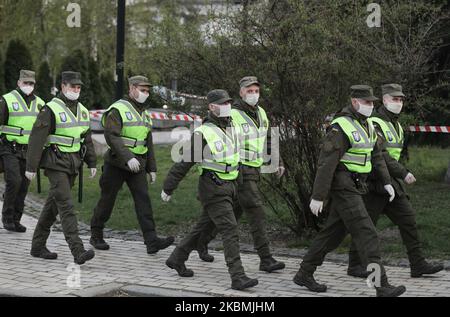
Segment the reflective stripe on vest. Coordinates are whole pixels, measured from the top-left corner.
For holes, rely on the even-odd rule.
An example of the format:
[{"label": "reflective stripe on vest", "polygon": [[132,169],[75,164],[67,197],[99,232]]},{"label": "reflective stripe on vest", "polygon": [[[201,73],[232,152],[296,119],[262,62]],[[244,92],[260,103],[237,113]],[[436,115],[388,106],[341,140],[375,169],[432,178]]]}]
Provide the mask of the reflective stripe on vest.
[{"label": "reflective stripe on vest", "polygon": [[151,113],[147,109],[142,113],[142,117],[136,110],[131,103],[125,100],[120,100],[109,107],[109,108],[102,117],[102,125],[104,126],[107,114],[113,109],[117,110],[121,116],[122,122],[121,138],[124,144],[132,153],[140,155],[146,154],[148,152],[147,141],[148,135],[151,131],[152,125]]},{"label": "reflective stripe on vest", "polygon": [[1,126],[0,129],[0,133],[9,135],[24,136],[28,136],[31,134],[31,130],[23,130],[23,128],[19,128],[10,126]]},{"label": "reflective stripe on vest", "polygon": [[29,109],[24,99],[17,90],[13,90],[13,91],[3,96],[8,108],[8,123],[0,127],[0,133],[6,135],[6,139],[10,142],[15,142],[19,144],[28,144],[32,128],[37,118],[40,108],[44,105],[44,101],[36,95],[31,104]]},{"label": "reflective stripe on vest", "polygon": [[68,147],[72,147],[73,145],[81,143],[83,140],[84,139],[62,136],[52,135],[48,137],[47,142],[50,144],[55,144]]},{"label": "reflective stripe on vest", "polygon": [[201,165],[203,169],[209,169],[221,172],[222,173],[229,173],[237,171],[239,168],[239,166],[237,165],[235,166],[225,165],[217,163],[204,161]]},{"label": "reflective stripe on vest", "polygon": [[194,131],[201,133],[206,141],[211,152],[212,159],[208,159],[204,158],[202,162],[199,166],[199,171],[201,175],[204,170],[214,171],[219,178],[225,180],[235,180],[238,176],[239,162],[240,158],[239,151],[239,145],[238,134],[234,127],[227,127],[227,131],[225,131],[211,123],[205,123]]},{"label": "reflective stripe on vest", "polygon": [[55,132],[48,137],[46,146],[56,145],[61,152],[72,153],[79,152],[81,148],[81,143],[85,142],[82,137],[89,129],[90,122],[89,111],[79,102],[77,106],[77,115],[75,116],[62,100],[55,98],[46,105],[52,110],[55,118]]},{"label": "reflective stripe on vest", "polygon": [[400,159],[404,144],[404,132],[402,126],[398,121],[398,124],[399,133],[398,134],[392,122],[387,121],[377,117],[374,117],[369,119],[372,123],[376,123],[382,131],[384,136],[387,143],[386,149],[392,158],[399,161]]},{"label": "reflective stripe on vest", "polygon": [[332,121],[332,124],[338,124],[346,135],[351,146],[343,156],[340,161],[350,172],[361,173],[370,173],[372,169],[372,164],[371,162],[373,149],[376,143],[377,137],[372,123],[368,121],[369,132],[356,120],[349,117],[340,117]]},{"label": "reflective stripe on vest", "polygon": [[257,109],[258,121],[259,125],[244,111],[236,109],[233,109],[231,113],[232,119],[236,127],[238,128],[241,147],[241,160],[243,165],[259,168],[264,164],[263,155],[264,148],[267,138],[267,134],[269,126],[269,121],[266,113],[263,108],[259,107]]}]

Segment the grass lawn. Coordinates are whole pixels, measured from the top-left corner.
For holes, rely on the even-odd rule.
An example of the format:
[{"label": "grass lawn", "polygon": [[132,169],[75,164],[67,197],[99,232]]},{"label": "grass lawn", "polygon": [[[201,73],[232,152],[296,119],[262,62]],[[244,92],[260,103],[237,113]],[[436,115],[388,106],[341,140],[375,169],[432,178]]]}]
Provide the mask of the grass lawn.
[{"label": "grass lawn", "polygon": [[[443,179],[450,159],[450,149],[428,148],[410,148],[410,159],[406,166],[414,173],[419,182],[409,188],[412,203],[417,212],[417,221],[424,247],[427,256],[438,257],[448,257],[450,253],[450,193],[450,186],[443,183]],[[160,194],[163,181],[172,165],[169,146],[156,146],[155,148],[158,165],[158,179],[156,184],[149,187],[158,231],[163,234],[181,234],[189,230],[200,214],[200,204],[196,198],[198,178],[197,169],[193,168],[175,193],[170,203],[161,203]],[[118,196],[113,214],[107,226],[114,229],[129,230],[138,228],[131,196],[125,184]],[[76,208],[82,221],[89,223],[91,215],[99,197],[99,188],[98,181],[101,173],[93,180],[87,178],[88,173],[86,169],[85,176],[84,203],[80,204],[76,203]],[[400,240],[394,234],[394,237],[383,239],[382,244],[385,256],[405,257],[405,252]],[[394,228],[387,218],[382,217],[379,224],[379,230],[384,231]],[[307,246],[310,241],[297,241],[293,238],[291,242],[281,241],[281,244],[289,246]],[[281,223],[268,207],[268,222],[275,227]],[[46,178],[42,177],[43,183],[43,196],[47,195],[48,183]],[[350,240],[346,240],[338,251],[345,252]],[[31,191],[36,193],[36,183],[32,182]],[[73,198],[77,198],[77,184],[73,191]],[[103,164],[99,160],[98,168]]]},{"label": "grass lawn", "polygon": [[[172,165],[169,146],[155,146],[155,153],[158,164],[158,175],[156,184],[150,186],[150,194],[156,223],[158,231],[165,234],[174,234],[178,232],[180,228],[189,229],[191,224],[196,220],[201,211],[199,202],[196,197],[198,177],[196,168],[192,169],[176,191],[170,203],[162,203],[160,196],[163,181]],[[118,195],[112,217],[106,225],[110,228],[124,230],[131,230],[139,227],[135,214],[134,205],[129,189],[125,183]],[[76,201],[76,209],[79,216],[82,221],[89,224],[94,209],[100,196],[99,179],[101,175],[101,167],[104,161],[100,158],[98,164],[98,175],[93,179],[88,178],[89,172],[86,167],[85,173],[83,199],[83,203],[79,204],[77,200],[78,186],[78,181],[73,189],[73,196]],[[48,187],[48,179],[42,174],[42,196],[46,198]],[[37,193],[35,180],[30,187],[31,192]]]},{"label": "grass lawn", "polygon": [[[417,177],[417,183],[407,188],[412,204],[416,212],[416,219],[420,237],[423,247],[425,256],[433,258],[448,258],[450,254],[450,185],[447,185],[443,182],[450,158],[450,149],[430,148],[425,147],[417,148],[410,148],[410,159],[406,164],[407,168]],[[384,258],[396,258],[401,257],[406,258],[406,250],[401,242],[401,238],[395,226],[386,216],[382,216],[377,226],[381,234],[381,242]],[[351,239],[347,238],[338,250],[340,252],[347,252]]]},{"label": "grass lawn", "polygon": [[[448,258],[450,254],[450,186],[443,183],[444,178],[450,158],[450,149],[445,150],[436,148],[413,148],[410,155],[410,160],[406,166],[411,170],[418,180],[416,184],[408,187],[408,192],[410,196],[412,204],[416,211],[419,232],[426,256]],[[399,254],[405,254],[404,247],[396,240],[389,239],[383,243],[383,248],[386,254],[396,256]],[[379,225],[380,230],[393,226],[387,218],[383,217]]]}]

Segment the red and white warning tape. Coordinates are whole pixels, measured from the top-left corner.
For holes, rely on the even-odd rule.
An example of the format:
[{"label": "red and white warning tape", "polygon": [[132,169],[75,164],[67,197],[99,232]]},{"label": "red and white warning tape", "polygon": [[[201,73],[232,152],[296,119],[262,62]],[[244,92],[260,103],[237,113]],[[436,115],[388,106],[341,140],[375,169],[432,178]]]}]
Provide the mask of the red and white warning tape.
[{"label": "red and white warning tape", "polygon": [[[157,112],[151,112],[151,119],[167,121],[165,120],[190,122],[197,121],[202,121],[202,117],[194,115],[193,116],[185,115],[173,115],[169,116],[165,113]],[[409,129],[410,132],[433,133],[450,133],[450,126],[410,126]],[[93,110],[95,111],[90,111],[91,119],[100,119],[103,114],[105,110]]]},{"label": "red and white warning tape", "polygon": [[434,133],[450,133],[450,126],[411,126],[410,129],[411,132],[415,132]]},{"label": "red and white warning tape", "polygon": [[93,119],[101,119],[102,116],[105,111],[106,110],[92,110],[94,111],[90,111],[90,118]]},{"label": "red and white warning tape", "polygon": [[[157,120],[161,120],[182,121],[189,122],[198,121],[202,121],[202,119],[200,116],[192,115],[193,116],[185,115],[174,115],[168,116],[167,114],[158,112],[151,112],[151,118]],[[90,111],[90,115],[91,119],[101,119],[102,116],[105,111],[106,110],[93,110],[95,111]]]},{"label": "red and white warning tape", "polygon": [[202,119],[200,116],[192,115],[193,116],[185,115],[173,115],[169,117],[167,114],[163,113],[156,112],[152,112],[151,115],[152,119],[161,120],[183,121],[188,122],[198,121],[202,121]]}]

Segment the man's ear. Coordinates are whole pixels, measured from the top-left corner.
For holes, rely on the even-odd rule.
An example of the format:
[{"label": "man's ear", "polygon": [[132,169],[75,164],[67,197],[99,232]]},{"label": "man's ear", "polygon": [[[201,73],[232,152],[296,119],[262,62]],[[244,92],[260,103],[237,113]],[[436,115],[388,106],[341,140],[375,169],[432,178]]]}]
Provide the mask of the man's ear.
[{"label": "man's ear", "polygon": [[244,96],[244,88],[241,88],[240,91],[240,97],[243,98]]},{"label": "man's ear", "polygon": [[352,105],[355,110],[359,110],[359,105],[357,101],[357,99],[353,98],[351,100]]},{"label": "man's ear", "polygon": [[129,95],[131,95],[134,99],[135,88],[134,90],[135,86],[134,85],[130,85],[129,88]]}]

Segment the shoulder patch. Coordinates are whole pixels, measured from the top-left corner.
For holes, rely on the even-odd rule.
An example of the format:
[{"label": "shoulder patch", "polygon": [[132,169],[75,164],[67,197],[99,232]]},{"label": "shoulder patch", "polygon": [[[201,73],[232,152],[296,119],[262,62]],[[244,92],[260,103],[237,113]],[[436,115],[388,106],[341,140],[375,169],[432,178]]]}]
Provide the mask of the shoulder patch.
[{"label": "shoulder patch", "polygon": [[340,129],[334,126],[330,126],[327,131],[327,136],[332,136],[340,132]]}]

